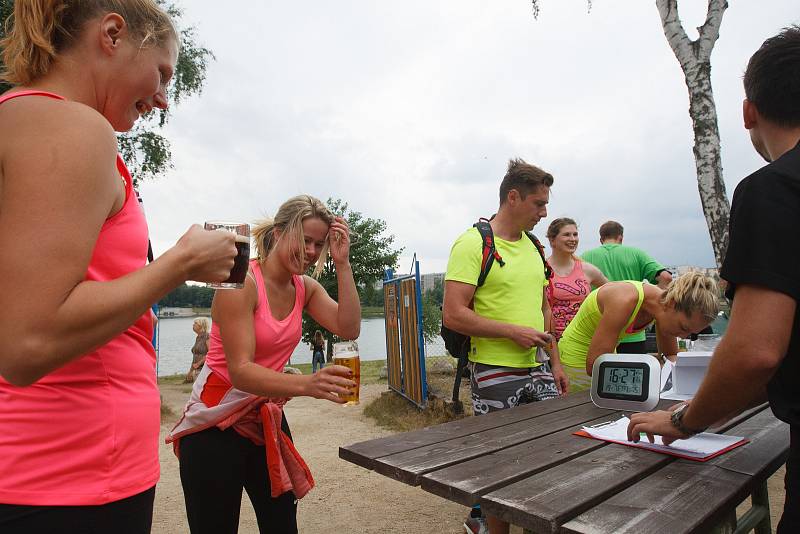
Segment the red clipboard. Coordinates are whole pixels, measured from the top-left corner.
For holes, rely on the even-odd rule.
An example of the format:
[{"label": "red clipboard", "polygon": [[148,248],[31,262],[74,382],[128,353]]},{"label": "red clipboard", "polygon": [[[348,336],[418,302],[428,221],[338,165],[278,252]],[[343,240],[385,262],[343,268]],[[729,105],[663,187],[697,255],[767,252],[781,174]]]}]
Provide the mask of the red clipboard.
[{"label": "red clipboard", "polygon": [[593,436],[582,430],[572,433],[575,435],[591,439],[595,439],[600,441],[604,441],[646,450],[656,453],[668,455],[699,462],[705,462],[748,443],[749,439],[743,438],[737,442],[725,448],[705,456],[694,456],[686,454],[682,454],[679,450],[672,451],[648,447],[649,443],[645,444],[641,442],[636,443],[628,441],[623,441],[601,438]]}]

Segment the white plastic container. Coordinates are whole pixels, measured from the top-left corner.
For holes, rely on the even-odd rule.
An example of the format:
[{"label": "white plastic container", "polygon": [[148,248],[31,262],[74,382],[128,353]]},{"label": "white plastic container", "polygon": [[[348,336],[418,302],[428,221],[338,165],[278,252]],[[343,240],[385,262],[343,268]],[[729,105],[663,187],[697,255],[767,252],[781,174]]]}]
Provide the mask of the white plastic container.
[{"label": "white plastic container", "polygon": [[722,334],[700,334],[691,344],[691,351],[701,352],[702,351],[714,351],[716,347],[722,339]]},{"label": "white plastic container", "polygon": [[713,353],[709,351],[690,351],[679,353],[673,372],[673,391],[680,395],[694,395],[699,387],[706,373]]}]

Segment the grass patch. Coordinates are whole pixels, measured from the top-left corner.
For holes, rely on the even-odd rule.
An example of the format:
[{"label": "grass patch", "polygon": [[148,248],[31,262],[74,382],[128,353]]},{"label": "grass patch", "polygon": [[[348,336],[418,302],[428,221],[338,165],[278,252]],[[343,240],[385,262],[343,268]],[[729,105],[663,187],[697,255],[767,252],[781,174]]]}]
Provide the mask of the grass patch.
[{"label": "grass patch", "polygon": [[361,310],[361,314],[362,318],[367,318],[384,317],[384,307],[380,306],[362,306]]},{"label": "grass patch", "polygon": [[175,416],[174,412],[165,402],[163,396],[161,396],[160,412],[161,416],[161,423],[165,422],[169,420],[174,420]]},{"label": "grass patch", "polygon": [[186,375],[182,373],[172,375],[162,376],[157,377],[157,383],[160,385],[164,384],[177,385],[183,384],[185,379]]},{"label": "grass patch", "polygon": [[421,410],[393,391],[387,391],[364,408],[364,414],[373,419],[379,425],[386,428],[402,432],[418,429],[462,418],[464,414],[456,415],[448,405],[439,398],[429,399],[427,409]]},{"label": "grass patch", "polygon": [[[453,372],[431,372],[436,368],[434,364],[439,360],[451,365],[453,360],[448,356],[426,357],[427,380],[429,400],[426,408],[423,411],[394,391],[388,391],[384,393],[365,407],[364,414],[371,418],[380,426],[397,431],[408,431],[426,427],[472,415],[469,380],[462,379],[459,393],[459,397],[464,413],[460,414],[454,413],[451,399],[455,376]],[[386,383],[385,379],[378,382]],[[447,367],[439,365],[442,369]]]}]

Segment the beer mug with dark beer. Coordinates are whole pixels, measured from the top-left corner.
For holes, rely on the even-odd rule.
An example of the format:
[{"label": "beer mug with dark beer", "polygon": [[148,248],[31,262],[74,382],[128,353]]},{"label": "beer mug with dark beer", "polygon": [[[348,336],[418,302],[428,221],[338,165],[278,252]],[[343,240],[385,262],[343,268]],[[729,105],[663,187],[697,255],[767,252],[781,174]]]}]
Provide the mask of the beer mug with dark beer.
[{"label": "beer mug with dark beer", "polygon": [[214,221],[205,223],[204,228],[210,230],[228,231],[235,235],[235,244],[237,251],[233,267],[228,278],[222,282],[214,283],[208,283],[207,286],[216,289],[240,289],[244,287],[244,283],[248,269],[250,245],[250,229],[249,225],[245,223],[229,222],[219,222]]}]

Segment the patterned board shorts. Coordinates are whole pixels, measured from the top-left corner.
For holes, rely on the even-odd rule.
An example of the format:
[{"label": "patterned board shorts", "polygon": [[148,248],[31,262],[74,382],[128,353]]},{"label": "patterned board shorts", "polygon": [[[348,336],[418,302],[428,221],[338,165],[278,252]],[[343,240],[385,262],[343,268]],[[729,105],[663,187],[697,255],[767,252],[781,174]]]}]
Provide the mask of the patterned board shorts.
[{"label": "patterned board shorts", "polygon": [[526,404],[558,397],[557,387],[548,362],[534,368],[520,368],[496,367],[470,361],[470,375],[471,395],[474,414],[478,415]]}]

